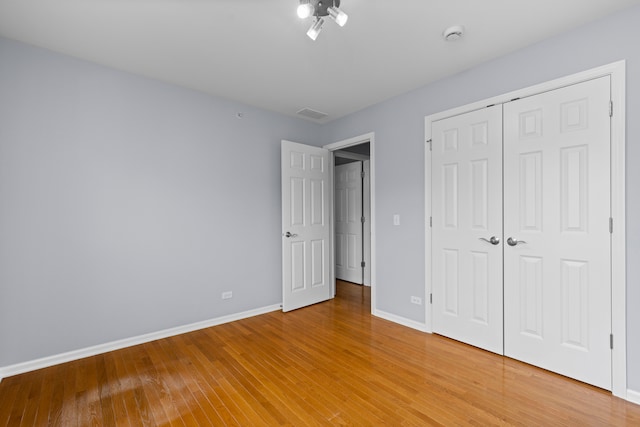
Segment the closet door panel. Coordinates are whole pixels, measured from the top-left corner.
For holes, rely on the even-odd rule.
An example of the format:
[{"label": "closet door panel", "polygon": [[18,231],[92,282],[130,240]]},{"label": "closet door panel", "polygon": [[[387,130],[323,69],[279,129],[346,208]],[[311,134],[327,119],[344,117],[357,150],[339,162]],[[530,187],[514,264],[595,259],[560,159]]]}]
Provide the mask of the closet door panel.
[{"label": "closet door panel", "polygon": [[611,351],[609,347],[611,328],[610,234],[609,229],[610,205],[610,121],[609,113],[610,87],[609,76],[504,104],[504,251],[505,355],[539,366],[606,389],[611,389]]},{"label": "closet door panel", "polygon": [[434,332],[499,354],[503,354],[502,271],[502,107],[499,105],[434,122],[432,129],[432,197],[434,201],[432,215],[433,293],[433,324]]}]

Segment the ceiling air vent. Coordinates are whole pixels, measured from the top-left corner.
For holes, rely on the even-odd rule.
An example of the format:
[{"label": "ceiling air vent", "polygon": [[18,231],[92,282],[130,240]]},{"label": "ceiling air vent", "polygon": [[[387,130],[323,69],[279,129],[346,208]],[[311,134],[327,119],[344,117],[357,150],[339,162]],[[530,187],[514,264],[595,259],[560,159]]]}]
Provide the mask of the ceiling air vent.
[{"label": "ceiling air vent", "polygon": [[320,120],[325,118],[328,117],[328,114],[308,108],[304,108],[296,112],[298,115],[315,120]]}]

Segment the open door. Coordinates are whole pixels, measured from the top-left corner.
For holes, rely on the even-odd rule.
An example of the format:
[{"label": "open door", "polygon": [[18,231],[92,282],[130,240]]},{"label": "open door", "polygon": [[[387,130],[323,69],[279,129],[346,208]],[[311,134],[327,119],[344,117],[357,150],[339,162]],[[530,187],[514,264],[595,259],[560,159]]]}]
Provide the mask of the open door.
[{"label": "open door", "polygon": [[283,140],[281,147],[282,223],[283,306],[285,312],[330,299],[332,295],[331,276],[330,220],[329,199],[330,191],[329,168],[329,150]]}]

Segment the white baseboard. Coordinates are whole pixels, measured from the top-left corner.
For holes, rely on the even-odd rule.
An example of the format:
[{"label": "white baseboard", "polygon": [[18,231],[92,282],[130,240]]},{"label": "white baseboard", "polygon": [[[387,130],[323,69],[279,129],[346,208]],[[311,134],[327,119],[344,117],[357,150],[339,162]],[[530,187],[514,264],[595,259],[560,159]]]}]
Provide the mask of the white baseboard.
[{"label": "white baseboard", "polygon": [[372,313],[373,315],[392,322],[414,329],[418,330],[422,332],[429,332],[426,324],[409,319],[389,313],[379,310],[374,310]]},{"label": "white baseboard", "polygon": [[640,392],[632,390],[627,390],[626,399],[627,401],[640,405]]},{"label": "white baseboard", "polygon": [[0,382],[4,378],[11,376],[68,362],[112,351],[153,341],[210,327],[279,310],[281,309],[281,305],[277,304],[207,320],[186,325],[146,334],[72,351],[3,367],[0,367]]}]

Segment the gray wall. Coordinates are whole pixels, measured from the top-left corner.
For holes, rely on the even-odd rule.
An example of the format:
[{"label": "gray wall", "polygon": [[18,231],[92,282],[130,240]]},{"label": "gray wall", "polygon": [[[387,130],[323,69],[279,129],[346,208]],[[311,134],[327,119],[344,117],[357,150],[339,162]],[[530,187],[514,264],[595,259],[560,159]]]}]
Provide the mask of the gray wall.
[{"label": "gray wall", "polygon": [[[424,320],[419,306],[410,304],[410,295],[424,296],[425,273],[424,268],[424,116],[623,59],[627,60],[627,236],[627,301],[628,387],[640,391],[640,262],[640,220],[640,168],[635,167],[640,161],[640,26],[640,7],[636,7],[437,82],[330,123],[323,128],[324,140],[332,142],[368,132],[375,132],[377,247],[377,304],[379,309],[419,321]],[[393,213],[401,214],[401,226],[392,226]]]},{"label": "gray wall", "polygon": [[[92,64],[4,39],[0,43],[0,367],[281,302],[280,139],[287,139],[314,144],[320,143],[320,125],[271,113]],[[233,300],[220,300],[221,291],[233,290]]]}]

